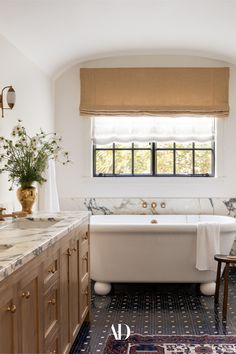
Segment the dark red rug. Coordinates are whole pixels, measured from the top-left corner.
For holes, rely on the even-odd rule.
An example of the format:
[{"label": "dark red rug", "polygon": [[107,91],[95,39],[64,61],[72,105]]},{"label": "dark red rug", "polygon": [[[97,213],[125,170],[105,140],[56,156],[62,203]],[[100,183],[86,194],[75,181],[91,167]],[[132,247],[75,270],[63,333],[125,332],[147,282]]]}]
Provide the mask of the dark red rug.
[{"label": "dark red rug", "polygon": [[108,338],[104,352],[104,354],[180,354],[236,354],[236,336],[212,336],[208,335],[194,336],[153,336],[131,335],[127,340],[116,340],[111,334]]}]

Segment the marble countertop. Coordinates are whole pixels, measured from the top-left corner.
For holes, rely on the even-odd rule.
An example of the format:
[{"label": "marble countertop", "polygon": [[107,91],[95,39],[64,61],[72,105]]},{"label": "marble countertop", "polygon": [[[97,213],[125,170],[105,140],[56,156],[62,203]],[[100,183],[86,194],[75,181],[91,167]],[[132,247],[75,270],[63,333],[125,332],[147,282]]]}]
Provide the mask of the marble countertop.
[{"label": "marble countertop", "polygon": [[[72,230],[87,220],[89,216],[89,212],[85,212],[69,211],[71,212],[47,213],[36,213],[24,218],[14,220],[0,221],[0,282],[35,257],[41,254],[45,250]],[[43,227],[40,226],[44,223]]]}]

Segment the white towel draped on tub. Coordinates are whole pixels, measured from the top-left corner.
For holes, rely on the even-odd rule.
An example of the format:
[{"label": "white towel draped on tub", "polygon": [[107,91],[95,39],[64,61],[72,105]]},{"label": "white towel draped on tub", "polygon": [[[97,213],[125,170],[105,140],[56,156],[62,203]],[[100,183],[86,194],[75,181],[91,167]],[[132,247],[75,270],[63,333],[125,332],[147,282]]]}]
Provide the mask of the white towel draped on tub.
[{"label": "white towel draped on tub", "polygon": [[201,271],[209,270],[216,271],[217,263],[214,259],[214,255],[220,253],[220,224],[216,223],[198,223],[197,228],[197,236],[196,259],[196,268]]}]

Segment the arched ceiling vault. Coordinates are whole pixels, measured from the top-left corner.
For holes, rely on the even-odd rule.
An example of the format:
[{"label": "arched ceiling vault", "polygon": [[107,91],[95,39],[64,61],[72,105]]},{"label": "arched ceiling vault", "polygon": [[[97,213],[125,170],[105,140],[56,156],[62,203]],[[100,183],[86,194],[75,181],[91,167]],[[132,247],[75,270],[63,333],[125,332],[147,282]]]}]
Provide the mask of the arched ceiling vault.
[{"label": "arched ceiling vault", "polygon": [[7,0],[0,0],[1,9],[0,16],[0,33],[50,76],[55,77],[64,70],[77,62],[81,62],[86,60],[128,54],[184,54],[208,57],[236,64],[236,48],[235,44],[236,32],[236,0]]}]

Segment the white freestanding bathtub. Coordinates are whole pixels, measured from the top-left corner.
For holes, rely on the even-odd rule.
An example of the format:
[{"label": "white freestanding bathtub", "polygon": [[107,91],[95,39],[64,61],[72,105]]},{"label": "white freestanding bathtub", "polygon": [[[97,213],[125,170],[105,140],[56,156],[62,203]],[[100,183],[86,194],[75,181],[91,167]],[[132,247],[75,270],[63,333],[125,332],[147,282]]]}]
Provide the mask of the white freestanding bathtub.
[{"label": "white freestanding bathtub", "polygon": [[196,268],[196,248],[197,222],[215,222],[220,223],[220,249],[222,254],[229,254],[235,238],[236,232],[236,224],[235,219],[227,216],[197,215],[97,215],[90,218],[90,238],[91,258],[91,277],[95,282],[95,291],[97,294],[104,295],[110,292],[112,282],[154,282],[167,283],[171,282],[176,283],[201,283],[201,291],[207,295],[213,294],[216,274],[212,271],[198,271]]}]

